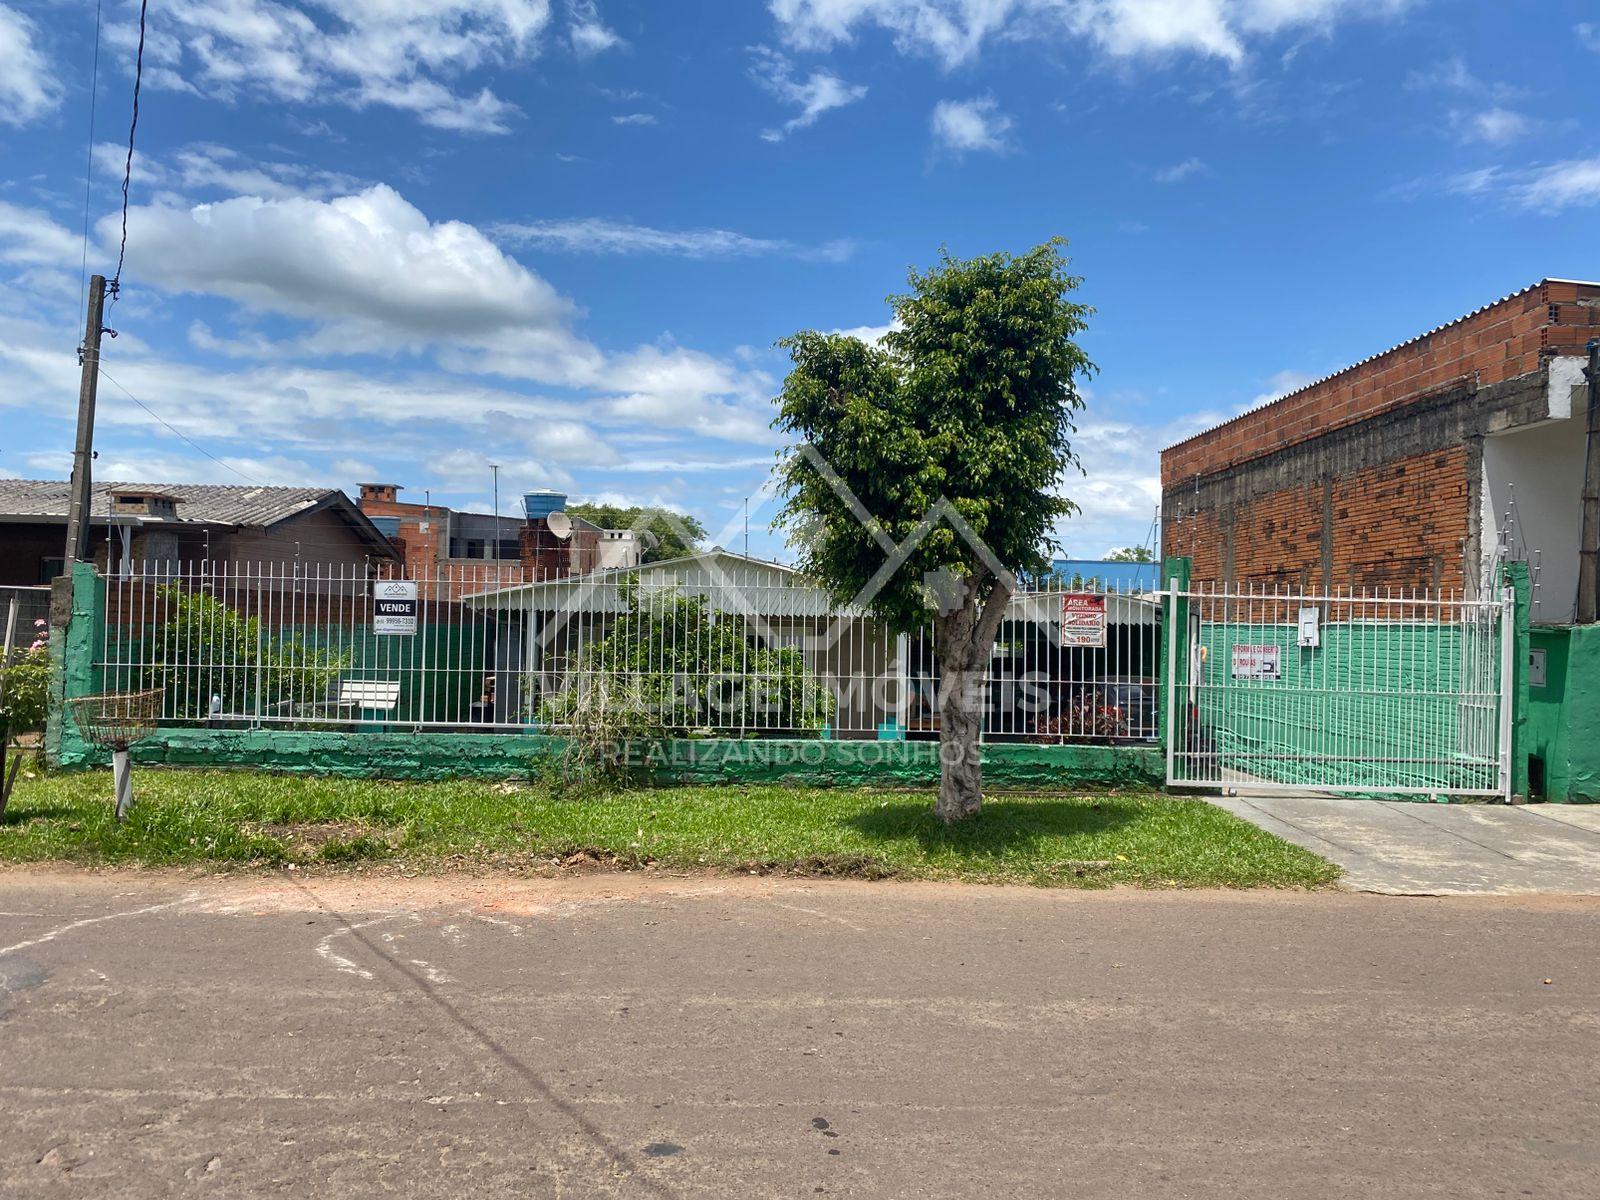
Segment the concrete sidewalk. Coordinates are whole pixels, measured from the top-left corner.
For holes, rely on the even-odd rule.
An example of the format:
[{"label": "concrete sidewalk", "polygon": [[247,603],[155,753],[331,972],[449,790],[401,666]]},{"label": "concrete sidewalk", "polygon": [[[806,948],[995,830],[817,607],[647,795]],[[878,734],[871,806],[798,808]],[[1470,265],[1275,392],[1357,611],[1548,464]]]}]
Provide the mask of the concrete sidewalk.
[{"label": "concrete sidewalk", "polygon": [[1525,806],[1406,803],[1347,798],[1246,794],[1233,797],[1207,797],[1215,804],[1264,829],[1335,862],[1345,869],[1345,884],[1357,890],[1391,894],[1480,895],[1555,894],[1600,895],[1600,806],[1537,805]]}]

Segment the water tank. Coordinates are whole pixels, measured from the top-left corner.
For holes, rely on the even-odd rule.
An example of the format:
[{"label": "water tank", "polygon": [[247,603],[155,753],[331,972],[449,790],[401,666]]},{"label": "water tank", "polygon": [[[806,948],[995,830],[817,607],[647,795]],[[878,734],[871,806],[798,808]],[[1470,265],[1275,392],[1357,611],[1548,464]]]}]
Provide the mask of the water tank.
[{"label": "water tank", "polygon": [[526,518],[530,520],[543,519],[551,513],[563,509],[567,499],[566,494],[548,489],[526,492],[523,497],[523,505]]}]

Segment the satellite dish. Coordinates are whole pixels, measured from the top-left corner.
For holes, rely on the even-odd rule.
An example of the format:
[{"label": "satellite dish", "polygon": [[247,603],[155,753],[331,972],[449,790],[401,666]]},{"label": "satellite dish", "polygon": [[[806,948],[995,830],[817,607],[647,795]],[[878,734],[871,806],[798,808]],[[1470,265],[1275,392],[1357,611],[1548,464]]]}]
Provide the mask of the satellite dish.
[{"label": "satellite dish", "polygon": [[652,531],[647,529],[641,531],[640,536],[643,545],[649,550],[657,550],[660,546],[660,538]]},{"label": "satellite dish", "polygon": [[570,537],[573,529],[572,519],[566,512],[558,510],[550,513],[546,517],[546,523],[551,533],[559,539],[564,540]]}]

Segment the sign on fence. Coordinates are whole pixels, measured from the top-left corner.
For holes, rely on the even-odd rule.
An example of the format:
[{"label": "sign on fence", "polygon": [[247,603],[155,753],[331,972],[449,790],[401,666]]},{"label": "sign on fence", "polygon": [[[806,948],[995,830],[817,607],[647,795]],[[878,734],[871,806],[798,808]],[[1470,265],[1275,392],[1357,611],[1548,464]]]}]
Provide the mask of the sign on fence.
[{"label": "sign on fence", "polygon": [[418,587],[416,581],[380,580],[374,584],[372,626],[375,635],[413,635],[417,632]]},{"label": "sign on fence", "polygon": [[1234,644],[1231,649],[1231,674],[1234,679],[1247,679],[1273,681],[1281,681],[1281,648],[1274,644]]},{"label": "sign on fence", "polygon": [[1104,648],[1106,644],[1106,598],[1103,594],[1069,593],[1062,597],[1062,645],[1068,647]]}]

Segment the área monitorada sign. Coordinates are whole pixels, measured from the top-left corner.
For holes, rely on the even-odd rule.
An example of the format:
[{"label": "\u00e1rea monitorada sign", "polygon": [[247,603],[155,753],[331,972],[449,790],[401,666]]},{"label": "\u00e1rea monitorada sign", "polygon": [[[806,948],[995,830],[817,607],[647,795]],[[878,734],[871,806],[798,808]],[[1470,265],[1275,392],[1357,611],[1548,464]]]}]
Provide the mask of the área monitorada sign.
[{"label": "\u00e1rea monitorada sign", "polygon": [[1106,643],[1106,600],[1104,595],[1081,593],[1067,593],[1062,598],[1062,633],[1061,644],[1066,647],[1105,648]]}]

